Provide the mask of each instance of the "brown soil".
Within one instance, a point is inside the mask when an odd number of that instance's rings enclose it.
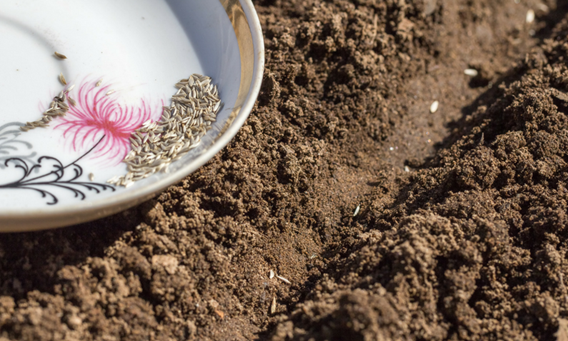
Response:
[[[267,68],[257,107],[232,143],[203,168],[149,202],[112,217],[84,225],[52,231],[0,236],[0,339],[33,340],[390,340],[568,340],[568,116],[568,18],[568,1],[513,0],[333,0],[267,0],[255,2],[265,33]],[[535,23],[525,23],[527,10],[536,10]],[[480,70],[474,79],[463,74],[466,67]],[[433,100],[441,102],[437,113],[428,112]]]

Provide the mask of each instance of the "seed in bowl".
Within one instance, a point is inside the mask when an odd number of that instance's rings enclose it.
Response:
[[[127,165],[127,175],[111,178],[108,183],[127,187],[140,180],[160,171],[167,172],[169,165],[180,158],[188,152],[199,145],[201,139],[210,128],[222,106],[217,87],[212,84],[212,79],[206,76],[194,74],[188,78],[182,80],[176,84],[178,91],[172,96],[170,107],[164,107],[160,121],[154,122],[150,120],[146,122],[130,136],[131,150],[123,160]]]

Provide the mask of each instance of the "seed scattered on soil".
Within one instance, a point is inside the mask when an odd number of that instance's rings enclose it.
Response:
[[[439,102],[438,101],[435,101],[431,104],[430,108],[430,112],[433,113],[437,112],[439,106]]]
[[[54,52],[54,55],[59,59],[64,60],[68,58],[64,55],[57,52]]]
[[[528,23],[529,24],[534,22],[535,18],[535,14],[534,10],[530,9],[527,11],[526,18],[526,23]]]
[[[273,270],[270,270],[269,275],[269,279],[271,279],[275,277],[275,274]]]
[[[478,75],[478,71],[475,69],[465,69],[464,72],[465,75],[472,77],[476,77]]]
[[[355,210],[353,214],[353,217],[356,217],[358,214],[360,210],[360,205],[358,205]]]
[[[288,284],[291,284],[291,282],[287,279],[281,276],[277,275],[276,274],[276,278],[277,278],[284,282]]]
[[[274,296],[273,298],[270,309],[270,313],[273,314],[276,312],[277,304],[276,298]]]
[[[168,107],[164,107],[161,119],[157,122],[147,121],[130,136],[131,150],[123,161],[127,164],[128,171],[127,175],[107,180],[112,184],[126,186],[143,179],[159,171],[167,172],[169,165],[180,158],[188,152],[199,145],[201,139],[215,121],[222,104],[219,96],[217,86],[213,85],[210,77],[195,74],[186,79],[181,80],[176,86],[179,90],[172,98],[172,104]]]

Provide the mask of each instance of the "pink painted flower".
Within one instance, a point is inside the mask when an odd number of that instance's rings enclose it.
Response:
[[[98,144],[91,154],[94,158],[103,159],[106,163],[117,164],[121,162],[130,150],[130,135],[145,122],[151,119],[156,120],[160,118],[159,110],[154,110],[154,115],[148,104],[143,99],[139,108],[121,105],[114,96],[106,94],[110,92],[110,85],[97,87],[94,82],[86,82],[79,87],[76,96],[71,96],[76,102],[76,106],[71,106],[65,117],[58,119],[55,128],[64,130],[63,137],[70,138],[72,149],[78,151],[88,148],[96,143],[104,136],[102,143]]]

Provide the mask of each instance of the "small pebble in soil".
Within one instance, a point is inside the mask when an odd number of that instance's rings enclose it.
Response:
[[[224,312],[219,310],[215,310],[215,312],[220,319],[224,319],[225,315],[225,313]]]

